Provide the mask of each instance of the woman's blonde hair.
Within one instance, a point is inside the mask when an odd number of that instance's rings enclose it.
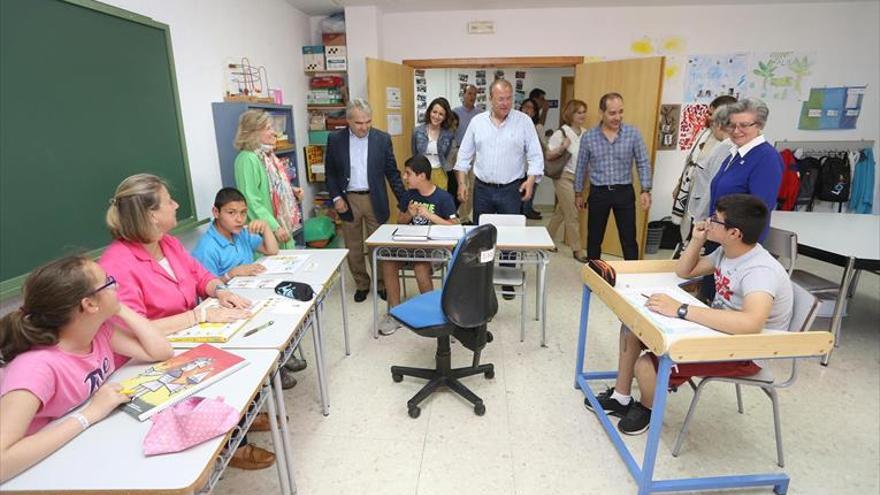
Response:
[[[571,126],[574,115],[576,113],[582,108],[586,111],[588,107],[584,101],[576,99],[570,99],[566,104],[563,110],[562,115],[562,120],[564,124]]]
[[[260,134],[266,127],[269,123],[269,114],[262,110],[251,109],[245,112],[240,116],[237,130],[234,142],[234,147],[239,150],[253,151],[260,147]]]
[[[149,213],[159,208],[160,204],[160,193],[163,188],[168,189],[167,183],[159,177],[149,174],[137,174],[124,179],[118,186],[109,206],[106,216],[106,223],[111,233],[115,239],[122,239],[133,242],[148,243],[156,238],[158,231],[152,221]]]

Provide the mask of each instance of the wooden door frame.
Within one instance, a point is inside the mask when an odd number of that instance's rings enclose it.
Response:
[[[417,69],[471,68],[503,67],[544,68],[573,67],[584,62],[584,56],[548,56],[546,57],[485,57],[463,58],[415,59],[405,59],[400,63]]]

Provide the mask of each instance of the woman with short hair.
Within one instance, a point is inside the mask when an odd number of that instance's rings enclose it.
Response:
[[[562,112],[563,125],[550,138],[547,146],[546,159],[551,160],[559,158],[566,150],[571,154],[560,177],[553,180],[557,201],[556,207],[547,229],[552,237],[557,232],[560,226],[564,224],[564,241],[572,250],[573,257],[578,261],[584,263],[588,260],[581,243],[579,216],[574,199],[574,185],[577,159],[579,152],[580,139],[583,132],[587,109],[587,104],[581,100],[573,99],[567,102]]]

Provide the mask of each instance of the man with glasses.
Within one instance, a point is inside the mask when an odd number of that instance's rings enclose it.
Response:
[[[609,215],[613,211],[625,260],[638,260],[638,244],[636,238],[636,225],[635,194],[632,182],[632,166],[635,161],[641,186],[639,201],[641,208],[647,211],[651,204],[652,177],[646,146],[639,132],[635,127],[623,123],[623,97],[617,93],[607,93],[598,101],[602,119],[599,125],[582,134],[574,184],[576,206],[583,210],[585,206],[583,191],[588,174],[590,182],[588,206],[587,258],[599,260]]]
[[[756,334],[766,330],[787,330],[792,316],[793,300],[792,286],[786,271],[772,255],[757,243],[760,234],[768,222],[769,212],[763,200],[753,195],[733,194],[721,198],[716,205],[716,213],[707,220],[695,224],[692,240],[676,264],[676,275],[686,279],[714,273],[716,293],[710,307],[691,307],[664,293],[651,294],[644,304],[648,309],[668,317],[684,319],[727,334]],[[621,327],[618,373],[615,386],[598,395],[597,399],[606,413],[622,417],[617,427],[623,434],[636,435],[645,431],[649,426],[656,379],[657,357],[650,353],[640,356],[643,347],[639,339],[625,327]],[[680,386],[694,376],[751,376],[761,371],[761,363],[750,361],[678,364],[674,367],[669,380],[671,389]],[[701,251],[707,239],[718,243],[721,247],[708,255],[701,256]],[[630,396],[632,379],[635,375],[642,402],[637,402]],[[586,408],[591,409],[590,403],[585,400]]]

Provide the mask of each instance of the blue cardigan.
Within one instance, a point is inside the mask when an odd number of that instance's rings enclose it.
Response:
[[[730,163],[732,156],[725,159],[719,171],[712,180],[710,187],[710,214],[714,213],[719,198],[731,194],[742,193],[755,195],[762,199],[771,212],[776,208],[777,198],[783,175],[783,161],[778,151],[768,143],[764,142],[749,150],[743,158],[734,163]],[[769,229],[769,218],[768,223],[758,241],[763,241]]]

